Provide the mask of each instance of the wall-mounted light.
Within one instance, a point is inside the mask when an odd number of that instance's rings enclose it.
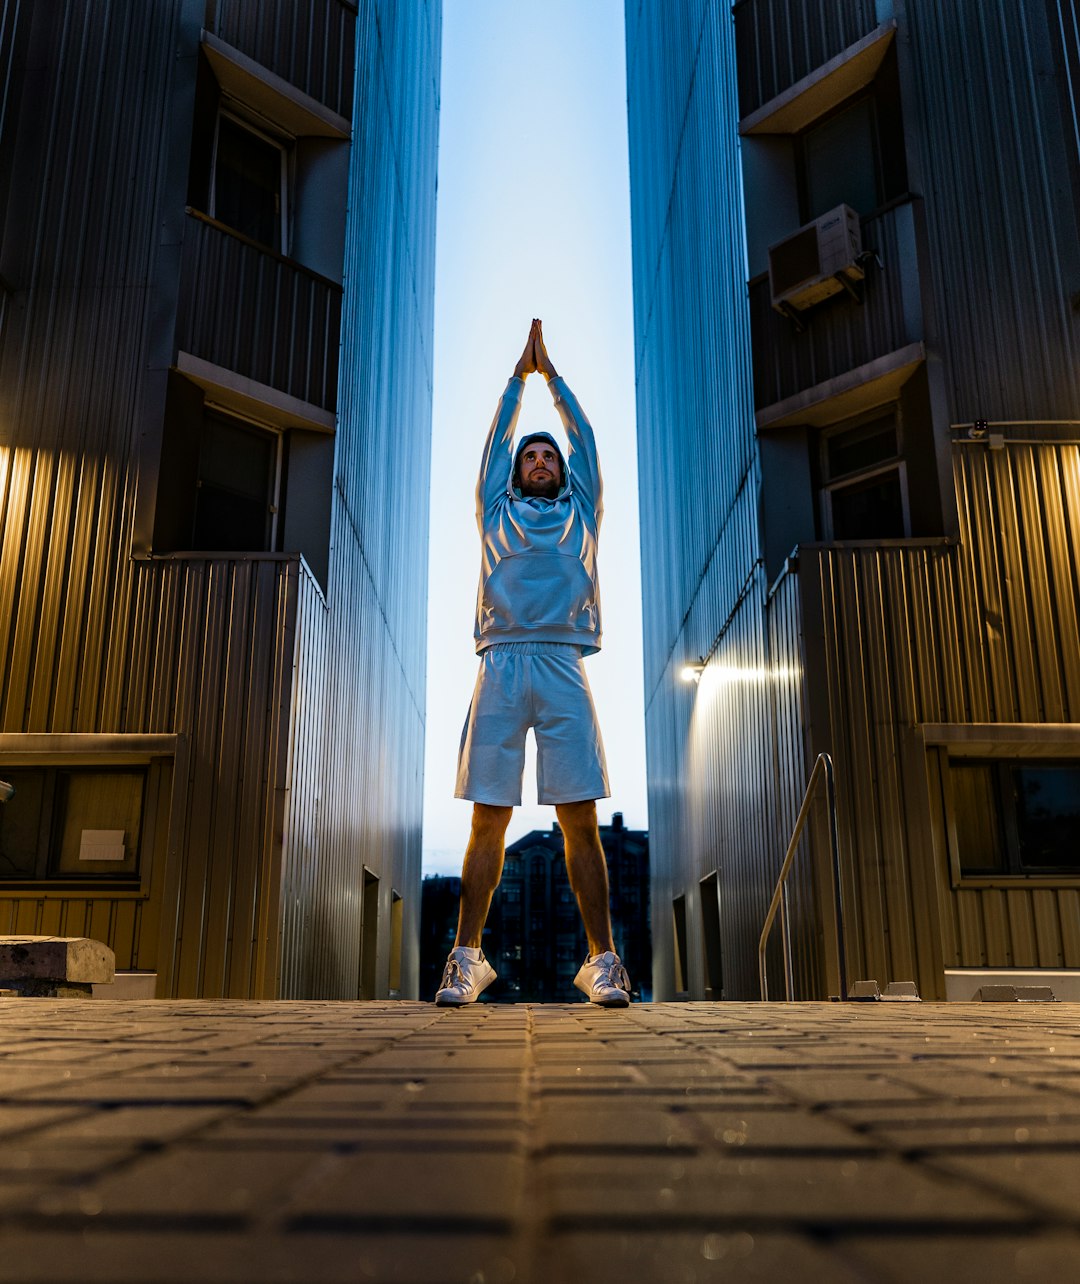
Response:
[[[683,667],[680,673],[680,677],[683,682],[691,682],[695,683],[699,682],[701,675],[705,668],[705,663],[704,659],[700,659],[696,664],[688,664]]]

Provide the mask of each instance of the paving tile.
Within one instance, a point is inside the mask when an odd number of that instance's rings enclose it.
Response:
[[[1080,1154],[1080,1122],[1058,1124],[1022,1123],[1006,1121],[983,1120],[964,1124],[934,1123],[917,1124],[907,1127],[875,1127],[864,1134],[896,1150],[913,1151],[954,1151],[996,1149],[1014,1149],[1020,1151],[1028,1149],[1067,1148]]]
[[[977,1234],[933,1236],[917,1234],[898,1237],[876,1234],[872,1237],[846,1237],[835,1246],[835,1254],[860,1272],[859,1278],[870,1278],[883,1284],[911,1284],[912,1280],[947,1281],[951,1284],[1015,1284],[1020,1281],[1047,1284],[1080,1279],[1080,1236],[1054,1232],[1038,1232],[1026,1237],[998,1233],[994,1228],[981,1228]]]
[[[312,1284],[363,1284],[367,1281],[391,1284],[516,1284],[524,1278],[513,1241],[504,1236],[459,1234],[263,1234],[256,1238],[241,1232],[132,1228],[118,1229],[91,1225],[78,1230],[16,1231],[5,1234],[5,1251],[0,1256],[0,1280],[16,1284],[52,1284],[61,1279],[93,1284],[207,1284]]]
[[[443,1229],[450,1225],[489,1233],[509,1231],[518,1215],[524,1169],[523,1156],[458,1150],[445,1152],[404,1151],[384,1152],[376,1160],[368,1153],[338,1156],[332,1170],[295,1191],[283,1213],[289,1226],[296,1229],[389,1226],[403,1225]]]
[[[662,1153],[677,1150],[695,1151],[701,1139],[700,1133],[689,1123],[670,1110],[639,1108],[618,1112],[593,1109],[568,1109],[546,1102],[536,1118],[532,1134],[533,1146],[549,1153],[597,1150],[654,1150]]]
[[[827,1104],[832,1106],[849,1103],[870,1102],[918,1102],[927,1096],[915,1088],[895,1081],[885,1075],[836,1072],[823,1074],[815,1070],[808,1070],[798,1074],[772,1072],[768,1075],[769,1084],[792,1099],[811,1105]]]
[[[51,1124],[80,1117],[85,1111],[85,1107],[75,1106],[49,1106],[25,1103],[21,1104],[0,1104],[0,1137],[6,1145],[11,1144],[12,1139]]]
[[[971,1156],[961,1155],[936,1156],[926,1162],[939,1171],[974,1180],[1010,1199],[1054,1213],[1080,1225],[1080,1146],[1065,1152],[985,1153]]]
[[[584,1232],[555,1235],[545,1240],[540,1251],[551,1280],[587,1279],[590,1284],[626,1284],[630,1281],[647,1280],[692,1284],[710,1280],[773,1283],[786,1279],[833,1284],[866,1284],[865,1273],[846,1266],[836,1253],[800,1236],[726,1229],[669,1232],[637,1231],[628,1226],[624,1231]]]
[[[821,1113],[793,1108],[746,1110],[718,1109],[713,1106],[695,1106],[686,1108],[685,1113],[717,1149],[739,1151],[769,1150],[796,1153],[800,1151],[864,1151],[871,1145],[867,1137],[852,1128]]]
[[[632,1167],[616,1162],[557,1155],[538,1159],[539,1177],[552,1216],[559,1227],[592,1225],[609,1229],[621,1216],[657,1220],[720,1217],[724,1220],[753,1217],[778,1227],[810,1225],[827,1226],[870,1222],[881,1223],[979,1221],[987,1217],[1008,1222],[1031,1216],[1014,1210],[1006,1197],[985,1193],[965,1180],[953,1180],[888,1157],[843,1156],[758,1156],[661,1160],[639,1155]],[[611,1191],[618,1189],[618,1204],[612,1204]]]
[[[140,1142],[165,1142],[188,1134],[228,1115],[231,1108],[196,1106],[161,1105],[149,1103],[144,1106],[125,1106],[96,1110],[72,1120],[57,1123],[43,1130],[35,1140],[53,1146],[92,1146],[123,1141]]]

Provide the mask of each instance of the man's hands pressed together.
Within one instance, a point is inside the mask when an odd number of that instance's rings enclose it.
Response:
[[[542,332],[542,321],[533,318],[528,338],[521,356],[518,361],[513,375],[524,380],[529,373],[541,372],[547,380],[557,377],[557,372],[548,354]]]

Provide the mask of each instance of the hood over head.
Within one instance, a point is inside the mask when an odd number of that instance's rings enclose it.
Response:
[[[560,471],[560,488],[556,498],[561,498],[570,492],[570,474],[562,450],[553,436],[546,432],[541,431],[528,434],[519,442],[515,450],[513,465],[510,482],[510,489],[517,498],[522,498],[520,488],[519,465],[521,454],[532,442],[543,441],[553,446],[559,459]]]

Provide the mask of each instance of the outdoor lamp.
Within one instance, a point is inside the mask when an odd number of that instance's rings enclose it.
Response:
[[[8,802],[15,796],[15,788],[8,782],[0,780],[0,802]]]
[[[700,659],[696,664],[688,664],[683,667],[680,674],[682,681],[698,683],[705,667],[705,663],[704,659]]]

